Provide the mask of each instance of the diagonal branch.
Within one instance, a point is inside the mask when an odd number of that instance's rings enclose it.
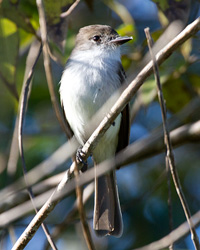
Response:
[[[161,239],[151,243],[148,245],[135,249],[133,250],[158,250],[167,248],[168,246],[186,236],[189,232],[188,222],[186,221],[177,228],[174,230],[172,232]],[[198,226],[200,222],[200,211],[199,211],[190,218],[194,221],[194,226]]]
[[[80,0],[76,0],[69,8],[66,12],[61,13],[60,17],[63,18],[65,18],[70,15],[77,6],[79,4]]]
[[[186,236],[189,232],[188,222],[186,221],[177,228],[171,232],[171,233],[160,239],[145,246],[135,249],[133,250],[158,250],[167,248],[168,246]],[[198,226],[200,222],[200,211],[196,212],[191,218],[193,220],[194,224],[194,226]]]
[[[139,141],[128,146],[124,151],[120,152],[116,155],[117,159],[116,160],[117,164],[112,168],[120,167],[124,166],[124,165],[144,159],[144,157],[149,157],[156,154],[160,153],[164,150],[165,146],[163,142],[163,135],[157,136],[155,137],[155,132],[148,137]],[[1,203],[0,212],[2,211],[5,206],[10,209],[0,214],[0,228],[3,228],[17,220],[25,216],[33,211],[33,207],[31,206],[30,201],[26,202],[27,198],[26,194],[22,194],[18,192]],[[173,147],[178,146],[183,143],[200,142],[200,121],[193,124],[182,126],[174,130],[170,134],[170,136]],[[33,191],[38,195],[35,199],[35,203],[37,207],[41,207],[43,205],[43,201],[48,199],[48,198],[54,190],[57,185],[58,185],[59,181],[63,177],[65,173],[63,172],[40,183],[33,187]],[[103,165],[104,170],[103,171],[104,175],[107,171],[107,170]],[[90,182],[93,180],[93,176],[87,181]],[[55,179],[52,184],[48,183],[53,179]],[[86,185],[86,182],[82,183]]]
[[[170,130],[175,129],[170,134],[173,146],[179,147],[182,144],[199,142],[200,138],[200,122],[195,123],[182,126],[182,122],[194,116],[200,117],[200,98],[194,99],[185,107],[178,113],[170,117],[168,121],[169,126]],[[138,161],[140,161],[162,152],[164,148],[162,128],[158,126],[158,128],[151,132],[151,134],[144,138],[136,141],[130,145],[125,149],[126,153],[126,157],[123,157],[123,162],[120,164],[124,165]],[[31,170],[26,175],[28,182],[31,186],[34,185],[42,179],[55,171],[61,165],[67,161],[75,151],[78,145],[71,142],[75,140],[70,140],[61,146],[50,156],[46,159],[40,163]],[[0,191],[0,198],[1,202],[0,206],[0,210],[2,212],[3,204],[8,203],[8,199],[12,200],[16,193],[19,194],[20,190],[25,189],[25,184],[23,178],[19,178],[19,179],[5,188]]]
[[[52,236],[54,240],[58,239],[63,231],[66,231],[66,229],[70,224],[71,223],[75,220],[78,214],[78,199],[76,199],[73,206],[66,216],[60,224],[56,226],[52,233]],[[84,188],[83,193],[83,204],[85,204],[87,203],[89,199],[92,195],[94,191],[94,183],[91,183]],[[47,245],[46,243],[46,247],[43,249],[48,250],[49,248],[49,244]]]

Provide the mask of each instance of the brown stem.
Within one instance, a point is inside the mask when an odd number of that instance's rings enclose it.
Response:
[[[149,32],[149,28],[145,28],[145,32],[147,39],[149,50],[153,61],[153,65],[154,75],[156,80],[158,92],[158,97],[161,109],[163,125],[164,136],[164,140],[166,148],[166,155],[169,166],[174,184],[185,214],[187,220],[190,228],[191,233],[191,237],[196,250],[200,249],[199,241],[195,228],[191,219],[191,215],[188,204],[182,189],[178,173],[176,168],[174,156],[168,128],[166,114],[166,108],[161,85],[160,80],[158,66],[155,56],[152,51],[152,39]]]

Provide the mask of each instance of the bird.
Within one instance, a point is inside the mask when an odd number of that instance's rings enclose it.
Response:
[[[88,129],[91,119],[96,120],[96,128],[99,123],[110,110],[110,109],[120,95],[119,89],[126,83],[126,76],[121,61],[121,45],[131,40],[133,37],[124,36],[120,36],[111,26],[96,24],[82,27],[79,31],[76,37],[75,46],[68,59],[61,78],[60,85],[60,98],[66,119],[74,135],[82,147],[93,131]],[[117,237],[121,237],[123,230],[123,223],[116,179],[116,172],[113,170],[99,177],[95,176],[95,187],[94,204],[93,227],[97,236],[101,236],[111,235]],[[129,115],[129,105],[127,104],[97,144],[92,153],[95,169],[97,168],[100,163],[114,156],[118,152],[123,149],[128,145],[129,141],[130,122]]]

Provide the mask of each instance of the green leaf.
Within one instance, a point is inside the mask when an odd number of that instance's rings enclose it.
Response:
[[[139,93],[139,97],[143,104],[143,105],[147,106],[148,105],[155,99],[156,93],[156,85],[154,77],[151,77],[150,79],[145,82],[141,88]]]
[[[192,39],[190,39],[186,41],[181,47],[181,51],[183,56],[184,56],[185,60],[188,60],[189,57],[192,49]]]
[[[19,40],[19,36],[18,32],[17,27],[14,23],[9,20],[5,18],[1,18],[0,21],[0,45],[1,43],[0,50],[0,72],[2,77],[10,84],[14,82],[16,69],[16,65],[18,53]]]
[[[111,1],[113,0],[106,1],[104,0],[105,5],[106,5],[120,17],[123,22],[123,23],[128,24],[133,24],[134,22],[134,21],[130,13],[129,14],[129,10],[126,7],[126,6],[116,1]]]
[[[0,6],[0,15],[10,20],[16,24],[19,27],[30,33],[35,34],[35,30],[32,24],[31,24],[29,16],[25,12],[21,10],[21,5],[19,4],[20,5],[11,4],[9,1],[3,0]]]
[[[159,6],[162,11],[165,11],[168,7],[169,9],[169,5],[167,0],[153,0],[153,2],[154,2]]]
[[[133,38],[133,40],[132,40],[128,43],[133,42],[137,40],[137,32],[135,28],[135,25],[133,24],[122,24],[117,28],[117,32],[122,36],[132,36]]]
[[[56,44],[61,51],[65,50],[64,49],[66,39],[68,23],[68,18],[61,18],[60,14],[69,9],[69,8],[73,2],[73,0],[54,1],[55,0],[44,0],[44,5],[46,17],[47,25],[47,29],[48,35],[51,41]]]
[[[153,75],[142,85],[140,92],[140,100],[142,101],[143,105],[147,106],[148,105],[154,100],[157,95],[157,89],[155,79]],[[163,84],[167,81],[168,77],[169,77],[167,72],[160,71],[160,80],[161,84]]]
[[[199,95],[200,95],[200,75],[194,74],[190,74],[189,77],[189,81],[193,87],[195,92]]]
[[[168,80],[168,81],[163,87],[163,92],[166,103],[167,109],[168,109],[173,112],[177,112],[179,111],[191,100],[192,96],[189,90],[181,77],[174,79],[173,77]]]

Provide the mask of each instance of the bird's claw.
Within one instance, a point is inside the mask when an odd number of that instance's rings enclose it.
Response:
[[[79,163],[83,164],[83,167],[81,169],[82,172],[85,172],[87,169],[87,165],[88,167],[87,163],[88,162],[83,160],[83,159],[85,156],[86,155],[85,152],[82,151],[82,147],[78,148],[76,155],[76,161]]]

